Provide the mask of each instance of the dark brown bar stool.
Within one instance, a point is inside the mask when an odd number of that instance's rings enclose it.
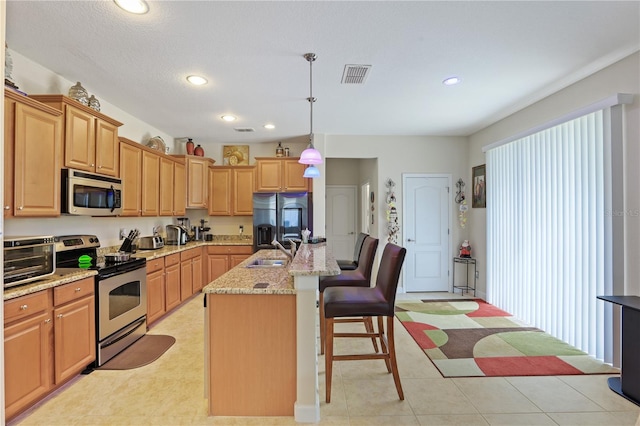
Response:
[[[366,235],[364,240],[358,261],[358,266],[355,270],[347,271],[342,271],[340,275],[334,276],[327,276],[320,279],[319,284],[319,308],[320,330],[320,346],[321,354],[324,354],[325,339],[324,316],[324,297],[324,290],[330,287],[341,286],[371,287],[371,274],[377,248],[379,240]],[[373,331],[373,323],[371,318],[358,319],[345,319],[340,322],[364,322],[367,331]],[[377,352],[377,344],[375,338],[372,338],[374,346]]]
[[[337,260],[338,265],[341,270],[354,270],[357,268],[360,254],[365,238],[370,235],[363,233],[359,233],[355,243],[353,260]]]
[[[406,252],[405,248],[390,243],[385,246],[377,276],[376,285],[372,288],[343,286],[327,288],[324,297],[324,308],[326,335],[326,352],[325,356],[326,372],[326,402],[329,403],[331,395],[332,367],[333,361],[375,359],[384,359],[388,370],[393,376],[395,384],[400,400],[405,400],[397,367],[394,338],[394,317],[396,292],[400,273]],[[340,355],[333,355],[333,337],[371,337],[380,339],[382,353]],[[378,332],[354,333],[334,333],[334,322],[340,317],[377,317],[378,327]],[[387,336],[385,336],[382,316],[387,318]]]

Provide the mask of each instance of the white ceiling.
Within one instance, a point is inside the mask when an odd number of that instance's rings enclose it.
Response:
[[[640,49],[640,1],[535,1],[531,2],[341,1],[149,1],[150,11],[144,15],[127,14],[110,1],[7,1],[6,39],[10,48],[72,81],[81,81],[85,89],[174,137],[190,136],[199,142],[246,143],[284,139],[309,134],[309,64],[302,55],[312,51],[319,56],[313,66],[314,132],[327,134],[388,135],[468,135]],[[344,64],[373,65],[365,85],[341,85]],[[210,82],[205,86],[191,87],[184,78],[191,74],[203,74]],[[453,74],[463,78],[463,83],[449,88],[440,82]],[[238,116],[236,123],[225,123],[218,117],[226,113]],[[254,128],[254,133],[236,133],[233,127]],[[262,126],[270,121],[277,128],[266,131]]]

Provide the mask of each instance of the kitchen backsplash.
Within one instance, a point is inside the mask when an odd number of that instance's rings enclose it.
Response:
[[[164,237],[165,225],[177,223],[175,218],[167,217],[97,217],[75,216],[62,216],[57,218],[33,218],[5,219],[4,224],[4,237],[17,236],[51,235],[55,236],[64,235],[87,234],[96,235],[100,240],[102,247],[119,246],[123,243],[119,238],[119,231],[123,228],[129,230],[135,228],[140,230],[140,236],[148,236],[153,234],[153,227],[159,226]],[[208,217],[205,210],[188,210],[186,217],[189,217],[192,226],[199,226],[202,218],[208,221],[207,226],[211,228],[208,232],[214,235],[240,235],[239,226],[243,226],[243,235],[252,236],[252,216],[224,217]]]

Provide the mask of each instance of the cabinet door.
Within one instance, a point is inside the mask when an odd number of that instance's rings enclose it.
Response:
[[[202,290],[203,286],[203,272],[202,259],[202,255],[198,255],[192,259],[192,280],[193,278],[192,285],[192,295]],[[200,250],[199,248],[195,250]]]
[[[181,261],[180,268],[180,279],[181,295],[180,300],[183,301],[190,297],[192,293],[193,277],[192,263],[191,258],[187,260]]]
[[[165,267],[165,294],[166,312],[168,312],[172,309],[180,304],[181,300],[181,272],[180,263],[178,263]]]
[[[55,382],[58,384],[79,373],[96,359],[95,312],[95,300],[93,295],[54,309],[55,359]]]
[[[236,254],[232,255],[229,255],[230,261],[230,268],[236,267],[238,265],[243,261],[250,257],[252,255],[248,254]]]
[[[187,158],[188,186],[187,207],[192,208],[207,208],[208,169],[208,160],[197,158]]]
[[[64,163],[66,167],[93,172],[95,171],[95,117],[81,110],[69,105],[65,105],[65,148]]]
[[[184,216],[186,213],[186,190],[187,186],[186,167],[184,164],[178,162],[174,162],[174,186],[173,190],[174,198],[173,206],[174,210],[174,216]]]
[[[165,307],[165,278],[164,269],[147,274],[147,321],[149,325],[151,324],[159,318],[166,312]]]
[[[253,215],[253,197],[255,177],[254,168],[234,169],[233,190],[233,215],[244,215],[249,216]]]
[[[142,162],[142,150],[125,143],[120,143],[120,176],[123,184],[122,211],[121,216],[140,216],[141,212],[141,206],[142,190],[141,192],[142,178],[141,170]]]
[[[207,258],[208,268],[208,275],[207,279],[209,283],[221,276],[228,271],[229,267],[229,256],[225,254],[208,254]]]
[[[142,202],[142,216],[158,216],[159,210],[159,186],[160,160],[158,155],[146,151],[142,151],[142,194],[141,198]]]
[[[209,184],[209,201],[208,213],[212,216],[228,216],[232,215],[231,206],[231,192],[232,174],[230,168],[223,168],[213,167],[209,169],[209,175],[210,179]]]
[[[18,322],[4,329],[4,368],[5,402],[5,418],[11,418],[25,407],[42,397],[49,389],[51,385],[51,335],[52,329],[50,312],[43,312],[38,315],[27,320]]]
[[[174,195],[174,162],[168,158],[164,157],[160,157],[160,179],[159,186],[160,184],[159,201],[159,216],[172,216],[174,211],[173,209]]]
[[[61,129],[61,119],[26,105],[16,104],[15,112],[16,118],[15,124],[14,163],[15,168],[14,179],[14,216],[60,216],[60,199]]]
[[[258,160],[256,172],[257,174],[257,184],[256,191],[261,192],[278,192],[282,190],[282,164],[281,160],[275,159],[273,160]]]
[[[288,192],[303,191],[308,191],[310,179],[302,177],[307,166],[303,164],[298,163],[298,158],[283,160],[284,178],[283,190]]]
[[[103,120],[97,119],[96,124],[95,149],[95,169],[96,173],[115,177],[119,175],[119,151],[118,128],[115,126]]]
[[[14,198],[14,142],[15,120],[15,110],[16,102],[9,99],[5,98],[4,103],[4,218],[9,218],[13,216],[13,212],[14,206],[13,202]]]

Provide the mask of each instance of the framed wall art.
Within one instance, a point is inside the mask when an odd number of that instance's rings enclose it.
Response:
[[[473,185],[472,208],[486,208],[486,165],[484,164],[472,168],[472,181]]]
[[[223,165],[249,165],[249,145],[224,145],[223,148]]]

